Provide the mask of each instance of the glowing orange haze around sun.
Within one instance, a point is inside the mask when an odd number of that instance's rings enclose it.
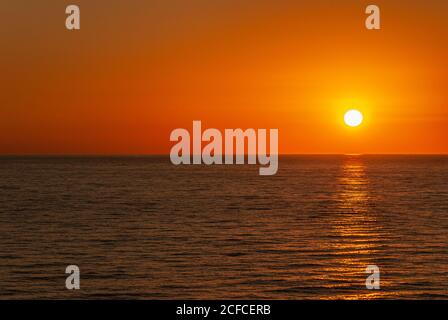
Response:
[[[364,29],[365,1],[345,1],[335,5],[332,1],[317,0],[309,2],[265,1],[166,1],[154,2],[128,1],[107,6],[93,1],[78,1],[81,8],[81,31],[69,33],[64,27],[64,5],[51,2],[35,3],[1,2],[2,30],[0,129],[0,154],[167,154],[171,146],[169,135],[174,128],[190,127],[193,120],[201,120],[205,126],[216,128],[279,128],[279,153],[447,153],[448,113],[448,73],[446,40],[448,36],[448,2],[434,1],[429,4],[410,2],[404,5],[394,1],[375,1],[382,13],[382,30],[371,31]],[[349,129],[344,123],[344,113],[350,109],[359,109],[365,118],[361,126]]]

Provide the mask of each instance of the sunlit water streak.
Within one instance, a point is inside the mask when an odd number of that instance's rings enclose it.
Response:
[[[280,171],[274,177],[258,176],[258,166],[172,166],[167,157],[83,158],[0,158],[0,298],[256,298],[293,299],[448,298],[448,156],[293,156],[280,158]],[[80,291],[65,290],[65,267],[70,264],[80,265],[82,278]],[[365,269],[368,264],[379,265],[381,272],[381,290],[373,291],[365,289]]]

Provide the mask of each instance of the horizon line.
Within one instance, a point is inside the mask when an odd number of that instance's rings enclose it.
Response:
[[[145,157],[170,156],[170,153],[28,153],[16,154],[13,153],[9,154],[0,154],[0,157]],[[448,156],[448,152],[446,153],[278,153],[277,156],[367,156],[371,155],[376,156],[383,156],[388,155],[392,156],[397,155],[422,156],[426,155],[431,156]],[[240,154],[232,154],[234,157]],[[226,154],[222,154],[221,156],[226,156]],[[243,155],[247,157],[248,153]],[[196,154],[192,154],[189,156],[193,156]],[[268,157],[272,154],[267,154]]]

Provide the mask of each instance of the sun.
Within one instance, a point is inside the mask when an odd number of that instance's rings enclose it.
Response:
[[[353,109],[348,111],[347,111],[344,116],[344,120],[346,124],[347,125],[351,127],[356,127],[360,125],[363,121],[363,116],[361,112],[357,110]]]

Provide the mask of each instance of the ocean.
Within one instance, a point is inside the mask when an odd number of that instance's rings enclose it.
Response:
[[[0,157],[0,299],[7,299],[330,299],[448,299],[448,156],[367,156],[280,156],[277,176],[259,176],[257,165],[173,166],[166,156],[126,157]],[[77,265],[81,273],[81,290],[66,290],[67,265]],[[380,271],[380,290],[367,290],[367,265],[377,265]]]

